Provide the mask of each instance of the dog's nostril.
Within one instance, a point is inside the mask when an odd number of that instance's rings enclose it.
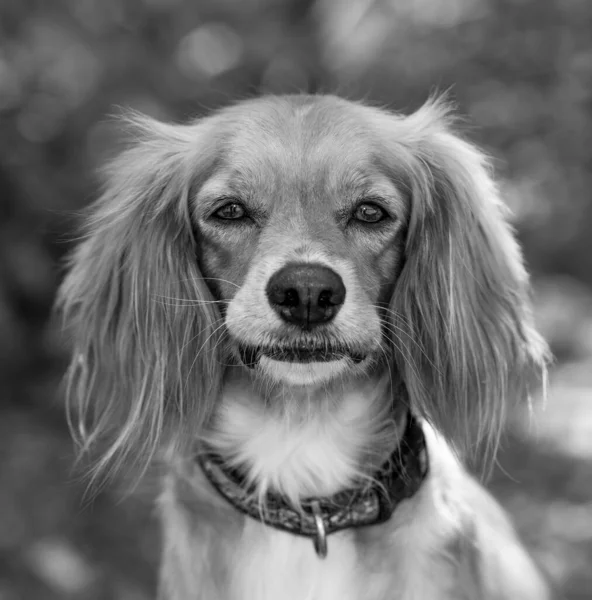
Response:
[[[300,303],[300,297],[297,289],[293,288],[286,288],[281,285],[281,282],[276,282],[273,286],[268,286],[267,295],[270,302],[273,305],[285,307],[297,307]]]
[[[342,304],[344,299],[344,294],[341,294],[337,291],[330,289],[326,289],[321,291],[318,297],[318,303],[320,307],[326,308],[336,306]]]
[[[291,288],[285,292],[283,305],[291,307],[295,307],[299,305],[300,301],[299,295],[297,289]]]

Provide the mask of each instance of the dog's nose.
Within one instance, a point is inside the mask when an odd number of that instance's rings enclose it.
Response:
[[[344,301],[346,293],[345,287],[341,278],[335,271],[322,265],[305,263],[293,263],[287,265],[275,273],[269,280],[266,291],[269,302],[276,312],[286,321],[307,329],[319,324],[328,322],[334,318]]]

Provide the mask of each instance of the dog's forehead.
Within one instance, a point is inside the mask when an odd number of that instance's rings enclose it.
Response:
[[[263,176],[268,180],[280,177],[284,186],[292,180],[300,185],[304,182],[316,183],[322,178],[327,184],[351,180],[354,184],[361,176],[372,171],[376,144],[371,131],[364,119],[364,107],[333,97],[296,96],[265,99],[235,106],[229,112],[232,129],[228,132],[225,147],[225,164],[253,181]]]
[[[366,106],[331,96],[319,96],[304,95],[300,96],[272,96],[239,103],[222,111],[237,128],[236,137],[237,142],[242,136],[250,140],[254,136],[274,137],[297,136],[297,139],[306,143],[313,143],[327,138],[355,140],[362,133],[367,132],[366,113],[373,111]]]

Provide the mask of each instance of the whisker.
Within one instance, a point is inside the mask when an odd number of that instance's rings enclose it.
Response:
[[[240,285],[226,279],[213,277],[203,277],[201,278],[205,281],[219,281],[233,286],[237,288],[237,289],[241,287]]]
[[[176,280],[177,283],[193,282],[206,281],[210,280],[213,281],[219,281],[235,287],[240,289],[241,285],[226,279],[213,277],[205,277],[203,276],[199,278],[193,277],[184,278]]]
[[[181,307],[205,305],[213,304],[217,305],[226,302],[223,300],[203,300],[187,298],[179,298],[163,296],[155,296],[156,300],[168,300],[171,302],[161,302],[161,304],[169,306],[176,306]]]
[[[223,320],[222,323],[213,330],[203,343],[198,351],[197,351],[189,368],[187,377],[186,378],[186,387],[189,382],[189,375],[192,371],[197,361],[209,340],[220,330],[225,327],[225,323]],[[217,348],[218,345],[217,342],[214,346],[213,351]]]
[[[389,329],[389,325],[385,323],[385,327],[393,336],[390,341],[393,345],[401,354],[407,354],[403,352],[404,342],[398,336],[397,332],[393,330]],[[407,356],[408,360],[410,361],[409,366],[414,374],[418,380],[421,380],[419,367],[412,356]],[[433,363],[427,355],[422,349],[419,344],[416,343],[416,345],[420,351],[435,369],[438,370]],[[400,345],[396,345],[398,341]],[[383,344],[379,343],[379,347]]]
[[[187,347],[187,346],[201,335],[201,332],[199,332],[193,336],[182,346],[181,351],[182,353]],[[222,318],[218,318],[214,323],[216,330],[219,329],[220,326],[224,325],[224,321]],[[217,327],[217,323],[221,323],[221,325]],[[206,344],[207,342],[209,340],[206,340]]]
[[[372,307],[378,311],[382,311],[388,314],[392,315],[396,318],[408,324],[410,323],[409,318],[405,315],[399,312],[398,312],[386,305],[380,304],[372,304]]]
[[[416,346],[419,351],[436,371],[441,375],[442,374],[428,355],[424,347],[406,330],[390,320],[383,320],[382,323],[386,330],[394,336],[405,346],[405,341],[399,337],[399,334],[404,334],[411,343]],[[377,305],[372,305],[376,310],[380,309],[384,310],[388,313],[390,313],[396,318],[405,321],[404,316],[386,307],[381,307]]]
[[[399,337],[400,333],[401,334],[405,335],[409,342],[416,346],[418,350],[428,358],[428,357],[420,343],[408,332],[394,323],[390,321],[383,321],[382,325],[387,331],[395,336],[404,344],[404,340]]]

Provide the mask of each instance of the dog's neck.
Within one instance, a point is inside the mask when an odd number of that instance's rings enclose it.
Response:
[[[302,498],[329,496],[343,489],[362,484],[372,476],[396,447],[406,416],[404,410],[398,410],[388,374],[380,373],[355,381],[342,381],[316,388],[299,388],[279,386],[262,386],[240,371],[228,373],[221,403],[206,443],[230,466],[241,470],[249,483],[254,484],[261,497],[270,492],[282,494],[295,506]]]

